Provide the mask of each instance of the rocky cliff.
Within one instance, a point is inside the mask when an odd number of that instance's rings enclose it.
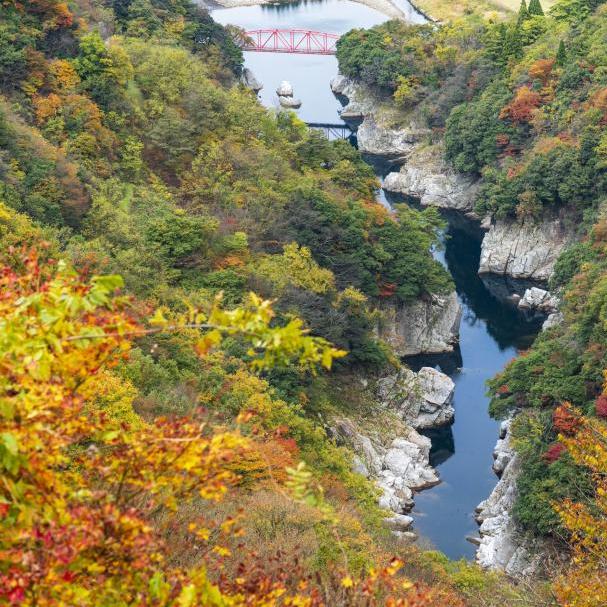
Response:
[[[472,213],[478,190],[478,181],[472,178],[460,174],[455,171],[444,161],[442,145],[427,146],[419,145],[411,152],[407,161],[398,172],[389,173],[383,183],[383,188],[388,191],[402,194],[419,200],[422,206],[434,206],[439,208],[458,211],[468,215]]]
[[[542,563],[546,548],[539,539],[532,544],[527,540],[516,524],[512,515],[512,510],[517,494],[516,482],[520,469],[519,457],[511,447],[510,420],[501,424],[500,437],[495,447],[493,470],[501,477],[490,496],[476,508],[476,519],[479,524],[480,540],[476,555],[477,562],[484,568],[504,571],[513,577],[519,578],[535,575],[542,567]]]
[[[413,507],[413,492],[433,486],[440,482],[438,475],[428,462],[431,444],[430,439],[421,435],[412,428],[401,428],[397,436],[394,432],[383,435],[376,431],[362,430],[349,418],[340,418],[333,421],[332,431],[340,442],[349,446],[356,453],[355,470],[366,477],[374,479],[381,491],[379,505],[398,514],[406,513]]]
[[[423,366],[417,374],[404,366],[398,373],[382,378],[378,382],[378,396],[380,401],[384,406],[397,413],[399,417],[409,425],[417,430],[438,427],[452,423],[455,412],[452,403],[455,386],[453,380],[448,376],[433,368]]]
[[[392,347],[398,356],[409,356],[424,353],[439,353],[452,351],[459,340],[459,328],[461,317],[461,310],[455,291],[445,296],[432,296],[426,300],[421,300],[406,304],[400,303],[384,303],[381,308],[382,317],[377,329],[378,335]]]
[[[510,276],[515,278],[547,281],[552,275],[557,258],[571,240],[571,234],[558,219],[547,219],[539,222],[529,221],[519,222],[512,220],[497,220],[492,223],[482,242],[479,273],[490,273]]]

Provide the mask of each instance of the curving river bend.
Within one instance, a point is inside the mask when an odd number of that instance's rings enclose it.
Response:
[[[541,326],[541,321],[526,320],[514,308],[493,296],[477,274],[480,251],[480,235],[475,228],[458,219],[449,222],[443,250],[435,252],[436,257],[446,265],[454,280],[463,311],[459,350],[453,354],[419,357],[406,361],[414,370],[422,366],[435,366],[452,377],[456,385],[454,404],[456,412],[455,423],[450,427],[429,434],[433,444],[431,462],[439,471],[442,482],[434,488],[415,494],[415,527],[426,543],[430,543],[451,558],[472,558],[476,548],[464,538],[477,533],[477,526],[473,518],[474,507],[489,495],[497,481],[491,469],[493,448],[498,434],[498,424],[489,417],[485,381],[503,368],[520,348],[527,347]],[[296,95],[303,103],[298,113],[306,122],[339,122],[338,110],[341,106],[330,90],[329,82],[337,73],[337,62],[335,56],[296,55],[265,53],[245,53],[245,63],[264,86],[259,98],[268,107],[279,107],[275,91],[281,80],[290,80]],[[263,5],[213,10],[213,18],[224,25],[230,23],[248,29],[273,28],[300,28],[342,34],[353,28],[367,28],[386,20],[385,16],[372,8],[347,0],[306,0],[288,5]],[[406,0],[398,0],[398,5],[416,24],[425,20]],[[383,204],[402,203],[378,191],[378,200]]]

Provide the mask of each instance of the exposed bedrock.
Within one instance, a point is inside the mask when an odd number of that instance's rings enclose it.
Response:
[[[531,221],[495,220],[482,241],[479,274],[490,273],[510,276],[514,278],[547,281],[552,275],[556,261],[562,251],[572,240],[572,235],[559,220],[550,218],[537,222]]]
[[[476,512],[476,519],[479,524],[480,539],[474,542],[478,544],[476,560],[483,568],[503,571],[509,575],[518,578],[532,576],[541,570],[545,559],[546,547],[540,540],[532,541],[527,539],[514,520],[512,511],[517,495],[517,478],[520,472],[520,461],[511,444],[510,420],[501,424],[500,435],[494,451],[494,470],[500,479],[489,497],[478,505]]]
[[[459,330],[461,318],[461,308],[455,292],[443,296],[433,295],[426,299],[415,301],[411,303],[391,302],[384,303],[381,307],[382,317],[378,326],[378,335],[390,345],[398,356],[404,357],[425,353],[439,353],[452,351],[459,340]]]
[[[453,380],[447,375],[431,367],[422,367],[417,374],[404,366],[398,373],[382,378],[378,382],[378,396],[383,405],[395,412],[409,425],[417,430],[440,427],[452,423],[455,413],[452,403],[455,386]]]
[[[432,146],[419,146],[411,152],[408,159],[398,172],[392,172],[387,175],[383,183],[383,188],[388,191],[398,193],[413,198],[419,199],[422,206],[433,206],[443,209],[462,212],[468,215],[473,214],[473,210],[478,191],[478,180],[463,175],[453,170],[444,160],[443,149],[439,144]]]

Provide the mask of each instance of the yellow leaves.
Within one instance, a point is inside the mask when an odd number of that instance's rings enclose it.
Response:
[[[341,586],[345,588],[351,588],[354,586],[354,582],[350,576],[347,576],[341,579]]]
[[[214,329],[210,331],[197,340],[194,346],[196,352],[201,356],[205,356],[210,350],[212,348],[219,345],[222,341],[222,336],[219,330]]]
[[[330,270],[322,268],[318,265],[312,256],[310,249],[294,242],[283,246],[283,255],[267,255],[257,262],[254,269],[256,273],[262,275],[273,283],[278,290],[283,290],[290,284],[319,294],[323,294],[335,288],[333,274]]]

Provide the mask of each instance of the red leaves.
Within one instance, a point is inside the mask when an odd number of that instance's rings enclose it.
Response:
[[[564,404],[556,408],[553,414],[553,427],[560,433],[566,436],[573,436],[577,431],[581,425],[581,421],[578,415],[573,412],[569,403],[564,403]]]
[[[542,458],[545,462],[549,464],[553,463],[558,460],[561,456],[566,450],[566,446],[559,442],[551,445],[548,449],[543,455]]]
[[[518,89],[512,101],[502,109],[499,116],[501,120],[508,118],[516,124],[530,122],[535,112],[541,104],[541,95],[527,86],[523,86]]]
[[[607,418],[607,395],[602,394],[595,400],[595,407],[596,415],[600,417]]]

